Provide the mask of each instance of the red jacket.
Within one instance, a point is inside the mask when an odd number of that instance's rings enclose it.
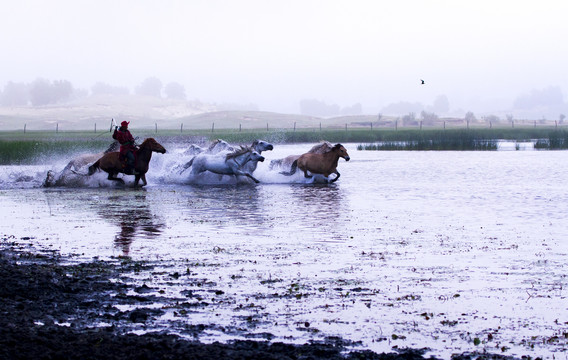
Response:
[[[135,141],[132,135],[128,129],[123,130],[122,127],[114,130],[112,137],[121,144],[120,149],[120,153],[123,155],[129,151],[135,152],[136,148],[135,145]]]

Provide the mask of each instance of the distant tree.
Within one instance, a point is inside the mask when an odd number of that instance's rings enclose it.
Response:
[[[37,78],[30,86],[30,101],[33,106],[37,106],[46,105],[54,102],[54,96],[53,96],[51,83],[47,79]]]
[[[129,92],[128,88],[124,87],[119,87],[100,82],[98,82],[91,87],[91,91],[92,95],[127,95],[130,93]]]
[[[465,114],[465,120],[468,122],[473,122],[477,120],[473,112],[469,111]]]
[[[559,117],[559,123],[562,124],[563,124],[566,117],[564,114],[560,114]]]
[[[439,118],[435,113],[431,112],[422,111],[421,113],[421,117],[425,125],[434,125],[439,119]]]
[[[513,122],[514,120],[514,116],[512,114],[508,114],[507,113],[506,118],[508,122]]]
[[[484,117],[484,120],[488,122],[493,122],[491,123],[499,122],[500,120],[500,118],[498,116],[494,115],[488,115]]]
[[[62,102],[70,99],[75,92],[74,88],[70,82],[66,80],[59,80],[52,83],[48,80],[39,78],[29,85],[29,91],[30,101],[33,106],[38,106]]]
[[[164,90],[166,97],[170,99],[185,100],[186,98],[185,90],[184,86],[176,82],[170,82],[165,86]]]
[[[359,103],[357,103],[351,106],[345,107],[340,110],[340,114],[345,115],[358,115],[362,114],[362,105]]]
[[[402,117],[402,124],[403,126],[416,125],[417,123],[416,119],[415,114],[413,111]]]
[[[155,77],[151,77],[146,79],[137,87],[135,91],[136,95],[152,96],[157,97],[161,97],[161,91],[163,86],[161,81]]]
[[[10,81],[6,84],[2,93],[0,97],[0,104],[3,106],[23,106],[28,104],[29,100],[29,93],[28,86],[23,83],[15,83]]]
[[[70,81],[64,80],[56,80],[51,84],[52,97],[53,101],[57,103],[65,101],[70,99],[74,92],[73,86]]]

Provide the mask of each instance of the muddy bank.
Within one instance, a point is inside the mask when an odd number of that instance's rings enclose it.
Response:
[[[72,258],[62,259],[56,251],[39,251],[25,247],[13,240],[4,238],[0,244],[0,272],[2,279],[0,283],[0,359],[51,359],[55,358],[78,359],[93,358],[116,359],[424,359],[428,349],[394,349],[390,354],[379,354],[366,350],[353,350],[353,345],[339,338],[331,337],[322,342],[299,345],[269,342],[270,334],[266,334],[265,340],[241,340],[224,343],[205,344],[189,338],[196,337],[210,325],[188,327],[182,337],[164,332],[154,332],[137,335],[131,331],[142,331],[163,312],[160,308],[120,311],[120,306],[152,302],[178,302],[179,299],[156,299],[155,295],[147,296],[145,288],[128,282],[129,275],[151,265],[126,261],[94,261],[86,263],[74,263]],[[512,359],[505,356],[482,354],[458,354],[453,359]]]

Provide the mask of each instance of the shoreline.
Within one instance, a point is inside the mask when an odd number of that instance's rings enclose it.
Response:
[[[41,251],[20,243],[15,239],[3,236],[0,245],[0,271],[3,277],[0,289],[0,359],[55,358],[77,359],[90,358],[123,359],[157,358],[172,359],[307,359],[436,359],[425,355],[429,349],[395,349],[390,353],[378,354],[369,350],[347,350],[352,344],[340,338],[328,337],[324,342],[312,342],[300,345],[254,340],[235,340],[224,343],[217,342],[206,344],[162,331],[136,335],[130,332],[133,325],[142,329],[159,314],[160,310],[143,310],[121,311],[115,306],[145,301],[144,289],[119,280],[144,266],[143,262],[123,264],[97,260],[67,265],[64,258],[56,251]],[[451,359],[516,359],[509,356],[482,353],[476,354],[465,353],[453,355]],[[195,337],[206,329],[205,325],[196,325],[190,330],[195,332]]]

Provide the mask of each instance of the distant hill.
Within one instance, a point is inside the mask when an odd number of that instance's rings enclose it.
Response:
[[[309,116],[256,111],[219,111],[215,105],[194,101],[172,100],[159,98],[130,95],[109,95],[105,96],[92,96],[67,103],[36,107],[29,106],[15,107],[0,107],[0,131],[7,131],[23,129],[25,125],[27,130],[49,130],[57,128],[61,131],[84,130],[109,128],[112,117],[119,123],[125,120],[130,122],[133,129],[153,128],[157,125],[160,129],[178,129],[183,125],[184,129],[239,128],[247,129],[268,128],[312,128],[320,126],[327,127],[342,127],[346,124],[354,125],[376,121],[376,116],[356,116],[332,118],[321,118]]]

